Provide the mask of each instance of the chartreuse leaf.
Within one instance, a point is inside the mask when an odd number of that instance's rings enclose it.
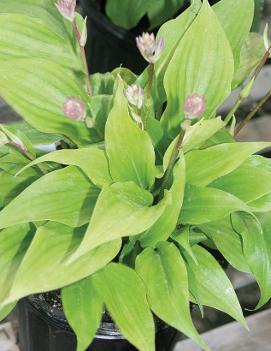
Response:
[[[197,261],[194,255],[192,250],[192,246],[190,242],[190,233],[191,229],[189,226],[185,226],[185,227],[179,230],[175,230],[171,237],[178,245],[180,247],[186,251],[197,264]]]
[[[12,304],[6,306],[0,309],[0,322],[6,318],[12,311],[16,305],[16,303],[12,303]]]
[[[100,325],[103,309],[103,302],[95,290],[93,283],[92,278],[88,277],[68,287],[63,288],[61,293],[64,312],[69,324],[77,335],[77,351],[85,351],[90,344],[95,335],[96,332]]]
[[[214,221],[221,219],[236,211],[245,211],[249,212],[249,207],[239,199],[229,193],[222,191],[218,189],[205,187],[198,187],[190,185],[186,185],[184,200],[180,215],[179,222],[183,224],[192,224],[197,225]]]
[[[101,136],[103,140],[104,138],[104,133],[106,121],[113,104],[113,96],[111,95],[95,95],[97,96],[92,96],[89,103],[90,114],[93,120],[96,129],[100,137]]]
[[[124,94],[124,82],[118,77],[118,88],[114,100],[113,107],[108,117],[105,129],[105,138],[106,152],[109,160],[110,172],[114,181],[132,181],[145,188],[149,188],[153,184],[155,176],[155,155],[151,140],[146,131],[139,128],[129,115],[127,99]]]
[[[254,13],[254,0],[222,0],[213,6],[213,9],[219,20],[221,25],[225,32],[232,49],[232,51],[234,56],[235,68],[238,68],[240,59],[240,54],[242,47],[249,32],[252,24]],[[243,21],[240,21],[240,18],[243,18]]]
[[[209,120],[202,120],[187,128],[183,141],[183,149],[185,153],[191,150],[200,148],[200,147],[220,130],[225,126],[225,124],[221,119],[220,117]]]
[[[162,36],[164,39],[164,48],[161,55],[159,59],[155,64],[155,73],[154,88],[155,94],[160,98],[157,100],[166,101],[166,95],[164,90],[163,81],[165,73],[169,63],[172,58],[175,51],[180,41],[183,37],[185,33],[195,18],[202,3],[198,0],[195,0],[190,7],[175,19],[169,21],[163,24],[159,30],[157,36],[158,41]],[[148,77],[148,67],[139,78],[139,82],[143,81],[147,81]]]
[[[256,215],[261,225],[262,230],[264,239],[265,241],[267,251],[267,255],[268,257],[265,256],[267,259],[266,265],[268,266],[269,273],[270,271],[271,263],[271,214],[270,213],[266,213],[262,214]],[[269,275],[266,275],[266,295],[265,299],[266,301],[270,300],[271,296],[271,275],[270,272]],[[259,304],[261,304],[260,305],[264,303],[263,297],[262,300]]]
[[[261,291],[261,297],[259,302],[257,306],[258,308],[262,306],[270,299],[271,283],[271,265],[268,246],[269,240],[263,233],[262,227],[257,218],[245,213],[241,213],[232,215],[232,224],[235,231],[240,235],[242,239],[244,255],[252,273],[253,273],[256,279]]]
[[[33,233],[30,229],[29,225],[19,225],[1,231],[0,234],[0,295],[0,306],[7,296],[12,286],[16,272],[21,263],[26,251],[30,244],[33,237]],[[2,305],[0,308],[1,312],[0,313],[4,315],[5,313]],[[9,307],[8,305],[5,309],[5,311],[8,311]],[[15,302],[15,300],[11,302]]]
[[[14,107],[15,110],[33,127],[46,133],[60,134],[65,136],[72,140],[75,144],[82,145],[88,144],[101,140],[93,129],[88,129],[83,122],[75,121],[64,115],[63,108],[63,104],[68,96],[75,96],[81,99],[87,104],[89,98],[83,89],[82,84],[73,71],[66,69],[55,63],[41,59],[15,59],[2,61],[0,67],[0,76],[1,80],[0,93],[5,100]],[[14,94],[14,86],[16,86],[16,94]]]
[[[248,204],[250,208],[251,208],[253,212],[267,212],[271,211],[271,191],[269,194],[265,195],[262,197],[258,199],[253,201]]]
[[[136,235],[142,233],[153,225],[160,217],[163,213],[167,204],[172,199],[169,193],[161,202],[156,205],[152,206],[153,198],[149,192],[141,188],[133,182],[119,182],[103,189],[100,194],[98,199],[86,233],[81,245],[73,257],[78,257],[91,249],[111,240],[122,237]]]
[[[243,248],[243,244],[241,236],[234,230],[230,216],[224,219],[214,222],[207,223],[200,226],[200,228],[205,235],[213,241],[217,248],[222,254],[229,263],[235,268],[240,271],[246,272],[250,273],[250,269],[244,255]]]
[[[163,240],[167,240],[173,231],[175,229],[181,208],[183,201],[184,190],[185,184],[185,166],[184,157],[182,153],[180,158],[175,166],[173,173],[173,183],[169,191],[172,198],[171,202],[167,204],[163,213],[159,219],[155,222],[153,226],[148,229],[141,237],[140,242],[143,247],[148,246],[153,246],[158,242]]]
[[[240,64],[238,68],[235,72],[233,83],[233,88],[234,88],[241,84],[249,75],[256,67],[260,62],[265,54],[265,50],[264,43],[262,35],[255,33],[249,33],[241,51]]]
[[[155,249],[151,248],[147,248],[137,257],[136,264],[136,270],[144,282],[147,288],[147,294],[149,303],[151,308],[156,315],[165,322],[177,329],[194,340],[206,350],[208,349],[203,341],[198,334],[193,324],[190,313],[189,297],[187,273],[185,264],[180,253],[174,244],[166,242],[160,242]]]
[[[215,258],[205,249],[197,245],[195,245],[192,249],[198,263],[197,265],[186,253],[184,253],[187,261],[187,267],[189,287],[192,295],[197,297],[201,305],[209,306],[222,311],[228,314],[245,326],[246,324],[239,302],[229,279]]]
[[[111,177],[109,173],[108,162],[104,150],[100,149],[94,146],[93,147],[77,149],[76,150],[70,149],[61,150],[54,152],[49,153],[43,156],[38,158],[30,163],[19,172],[18,174],[29,168],[42,162],[48,162],[48,161],[66,165],[73,165],[79,167],[89,178],[93,183],[99,187],[112,183]]]
[[[261,197],[266,195],[271,192],[271,172],[254,165],[253,163],[253,159],[248,159],[239,167],[232,172],[214,181],[211,186],[225,191],[230,193],[234,195],[243,201],[247,203],[258,199]]]
[[[37,18],[42,20],[55,32],[60,36],[66,37],[67,34],[63,25],[63,22],[58,19],[60,19],[60,15],[56,7],[54,6],[55,0],[35,0],[33,3],[33,0],[26,0],[22,1],[12,0],[1,0],[1,4],[0,13],[13,14],[20,14],[24,15],[29,16],[29,22],[33,18]]]
[[[96,273],[92,278],[97,292],[103,301],[110,314],[119,328],[123,336],[140,351],[154,351],[155,347],[154,343],[155,331],[153,318],[147,302],[145,286],[134,270],[123,265],[114,263],[111,263],[102,270]]]
[[[254,153],[271,145],[267,142],[243,142],[241,143],[229,143],[216,145],[202,150],[196,150],[192,151],[186,155],[187,175],[187,182],[194,185],[201,186],[207,185],[216,179],[225,175],[231,172],[237,168],[248,158]]]
[[[30,247],[27,252],[18,270],[9,295],[5,302],[7,304],[17,300],[27,295],[59,289],[76,282],[94,273],[98,270],[102,268],[116,256],[120,249],[121,244],[120,240],[114,240],[91,251],[86,252],[86,254],[81,256],[79,260],[74,260],[72,264],[68,264],[67,260],[79,246],[84,234],[85,227],[74,229],[61,224],[51,222],[38,228]]]
[[[0,59],[1,61],[13,58],[31,58],[35,57],[48,59],[64,66],[80,69],[80,65],[74,51],[67,38],[60,36],[51,29],[47,23],[40,19],[31,17],[25,15],[12,13],[6,14],[0,13],[0,25],[2,29],[0,36]]]
[[[85,175],[76,167],[70,166],[63,169],[52,172],[45,175],[33,183],[5,207],[0,213],[0,228],[6,228],[18,224],[38,221],[49,220],[55,221],[75,227],[80,226],[88,222],[91,214],[96,202],[99,193],[99,189],[89,182]]]
[[[167,68],[164,79],[164,84],[167,97],[167,107],[162,117],[161,121],[167,135],[174,138],[178,133],[180,128],[180,124],[184,116],[183,108],[186,97],[194,93],[204,95],[207,102],[206,111],[204,115],[206,119],[214,117],[215,112],[218,107],[231,91],[231,84],[233,76],[233,59],[232,52],[224,32],[216,16],[213,12],[207,0],[204,0],[198,15],[187,31],[183,38],[180,42]],[[223,71],[223,76],[220,75]]]

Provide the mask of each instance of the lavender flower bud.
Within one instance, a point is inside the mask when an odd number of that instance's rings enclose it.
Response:
[[[184,111],[187,119],[192,119],[197,117],[201,115],[205,112],[206,108],[206,104],[204,96],[201,96],[195,93],[186,98],[184,106]]]
[[[141,109],[143,104],[144,94],[144,92],[141,86],[135,84],[128,86],[128,87],[125,91],[125,95],[129,103],[135,106],[139,109]]]
[[[70,118],[76,121],[84,121],[86,116],[86,112],[84,103],[83,102],[83,101],[78,98],[74,97],[67,97],[66,101],[64,102],[63,109],[64,114]]]
[[[162,51],[164,47],[164,40],[162,36],[157,42],[153,33],[149,34],[150,33],[143,33],[142,36],[137,37],[136,39],[136,43],[139,50],[141,54],[144,58],[148,62],[153,64],[158,61],[161,55]]]
[[[75,16],[76,0],[58,0],[58,3],[57,1],[56,6],[63,17],[64,17],[71,22],[73,22]]]

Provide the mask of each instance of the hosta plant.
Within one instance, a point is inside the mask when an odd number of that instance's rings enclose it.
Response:
[[[271,298],[271,161],[254,153],[271,146],[268,142],[236,142],[235,135],[244,124],[235,126],[234,115],[240,103],[247,97],[260,70],[270,54],[270,45],[266,29],[264,38],[249,34],[254,12],[254,0],[235,0],[235,12],[228,0],[222,0],[212,9],[207,0],[195,0],[183,14],[162,26],[156,37],[146,33],[137,39],[138,48],[150,65],[139,77],[122,67],[108,73],[89,76],[84,49],[86,38],[85,20],[75,12],[75,0],[59,0],[56,7],[53,0],[0,0],[0,94],[26,121],[11,125],[2,125],[0,136],[1,202],[0,223],[0,315],[3,319],[19,300],[29,295],[61,289],[64,312],[78,339],[78,350],[85,350],[93,338],[101,321],[102,312],[106,308],[126,339],[141,351],[154,351],[154,315],[196,341],[204,350],[208,349],[193,325],[190,312],[191,301],[200,307],[211,306],[228,314],[246,326],[240,305],[229,279],[209,250],[216,249],[238,270],[252,274],[258,282],[261,297],[257,307],[264,305]],[[247,81],[236,103],[223,122],[216,111],[234,88],[247,77]],[[48,145],[53,145],[59,150],[48,152]],[[255,109],[268,99],[270,92]]]

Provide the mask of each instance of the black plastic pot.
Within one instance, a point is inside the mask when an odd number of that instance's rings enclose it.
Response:
[[[79,0],[83,8],[84,14],[88,16],[88,40],[86,49],[90,72],[93,73],[99,72],[104,73],[112,70],[121,65],[130,69],[136,73],[141,73],[147,65],[146,61],[141,56],[135,44],[135,37],[138,33],[128,31],[113,24],[102,12],[100,5],[101,1],[89,0]]]
[[[76,351],[76,337],[69,326],[62,311],[58,310],[53,312],[49,304],[34,296],[20,301],[18,305],[19,333],[19,346],[21,351]],[[103,322],[93,342],[87,351],[136,351],[136,349],[124,339],[113,323],[109,323]],[[163,324],[159,324],[156,336],[156,351],[171,351],[176,344],[177,334],[176,330]]]

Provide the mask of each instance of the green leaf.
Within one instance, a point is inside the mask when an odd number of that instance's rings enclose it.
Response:
[[[113,98],[112,95],[99,95],[95,96],[92,96],[89,103],[90,114],[93,120],[96,129],[99,135],[103,140],[104,138],[104,134],[106,122],[109,114],[112,107],[113,102]]]
[[[67,38],[60,36],[51,29],[47,23],[40,19],[20,14],[6,14],[0,13],[0,25],[2,29],[0,36],[0,58],[1,62],[15,58],[43,58],[60,64],[63,66],[76,69],[80,69],[80,62]]]
[[[184,157],[182,154],[180,159],[177,163],[174,169],[173,176],[173,183],[168,193],[171,194],[172,200],[165,208],[164,212],[154,225],[145,232],[141,237],[140,242],[143,247],[156,245],[155,244],[160,241],[167,240],[175,228],[178,220],[179,215],[183,201],[184,190],[185,184],[185,166]]]
[[[194,185],[201,186],[207,185],[216,179],[225,175],[231,172],[237,168],[249,157],[254,153],[271,145],[267,142],[243,142],[241,143],[229,143],[212,146],[206,149],[192,151],[186,155],[187,173],[187,182]]]
[[[214,257],[203,248],[197,245],[192,248],[192,249],[199,264],[197,264],[191,259],[189,255],[185,255],[188,263],[187,265],[189,288],[193,296],[197,296],[201,305],[204,305],[212,307],[227,313],[246,327],[246,322],[243,316],[241,308],[231,283],[221,267]]]
[[[38,221],[49,220],[55,221],[75,227],[80,226],[88,222],[91,214],[96,202],[99,193],[99,189],[93,186],[79,169],[72,166],[63,169],[52,172],[42,177],[33,183],[5,207],[0,213],[0,228],[6,228],[18,224]]]
[[[1,273],[0,278],[0,305],[3,301],[8,295],[13,283],[15,275],[19,267],[27,249],[29,246],[33,237],[33,233],[28,225],[19,225],[0,231],[0,269]],[[1,311],[2,311],[3,306],[0,306]],[[5,310],[9,308],[8,305]],[[17,300],[11,301],[13,302]],[[2,312],[3,314],[6,312]]]
[[[93,250],[89,251],[71,264],[66,263],[68,259],[79,246],[84,234],[84,227],[74,229],[64,225],[51,222],[38,228],[30,247],[27,252],[18,270],[9,295],[5,302],[7,304],[28,295],[38,293],[55,290],[76,282],[94,273],[102,268],[116,256],[120,249],[120,240],[112,241]]]
[[[241,213],[239,214],[234,214],[232,217],[232,224],[235,231],[241,236],[243,244],[243,249],[246,259],[251,271],[254,275],[260,288],[261,292],[261,297],[259,302],[257,306],[258,308],[264,305],[270,299],[271,283],[271,266],[270,261],[268,243],[269,245],[269,239],[263,233],[260,222],[256,218],[248,214]]]
[[[74,150],[70,149],[61,150],[49,153],[31,162],[19,172],[19,174],[29,168],[42,162],[54,162],[65,165],[71,165],[79,167],[88,177],[96,186],[101,187],[111,184],[112,180],[110,174],[109,175],[108,162],[104,150],[100,149],[95,146],[87,148],[83,148]]]
[[[114,90],[115,80],[115,78],[111,72],[108,72],[104,73],[97,73],[90,75],[90,78],[93,89],[93,97],[101,95],[112,95]]]
[[[204,96],[207,102],[206,111],[204,115],[207,119],[214,117],[217,108],[230,93],[233,74],[233,59],[232,52],[224,32],[220,25],[207,0],[204,1],[197,17],[187,31],[177,48],[172,59],[169,64],[164,78],[164,82],[167,98],[167,107],[162,117],[161,121],[167,136],[174,138],[178,133],[180,128],[180,124],[184,116],[183,108],[186,97],[194,93],[197,93]]]
[[[197,149],[201,147],[203,143],[207,141],[226,125],[225,124],[221,119],[220,117],[209,120],[202,120],[198,122],[192,126],[187,129],[183,140],[183,149],[185,153],[194,149]]]
[[[253,164],[253,159],[248,159],[239,167],[232,172],[214,181],[211,186],[222,190],[230,193],[234,195],[243,201],[247,203],[258,199],[261,197],[266,195],[271,192],[271,172],[264,169],[258,167]]]
[[[64,115],[63,108],[63,104],[68,96],[75,96],[82,99],[87,106],[89,98],[83,89],[83,85],[73,72],[64,68],[59,65],[52,62],[40,59],[31,59],[15,59],[1,62],[0,69],[0,76],[1,80],[0,93],[4,98],[30,125],[39,130],[46,133],[60,134],[66,136],[78,145],[86,145],[100,140],[95,131],[86,127],[84,123],[75,121]],[[16,94],[14,94],[14,88],[16,85]]]
[[[229,263],[235,268],[240,271],[249,273],[250,269],[244,255],[242,238],[240,236],[233,228],[231,218],[229,217],[220,221],[212,222],[208,223],[200,226],[200,230],[212,240],[218,249]]]
[[[207,351],[207,347],[198,334],[193,324],[190,313],[189,297],[187,273],[185,264],[178,250],[174,244],[166,242],[162,242],[157,245],[157,249],[149,248],[145,249],[138,257],[136,261],[136,270],[143,280],[147,288],[147,294],[149,303],[151,308],[156,315],[165,322],[196,341],[202,347]]]
[[[140,351],[154,351],[155,349],[154,341],[155,333],[153,318],[147,302],[145,286],[137,274],[131,269],[123,265],[114,263],[110,263],[107,267],[97,273],[93,276],[93,280],[96,290],[105,304],[110,314],[119,328],[123,336]]]
[[[63,289],[62,290],[61,294],[64,312],[69,324],[72,328],[77,336],[77,351],[85,351],[90,344],[96,333],[96,332],[100,325],[103,308],[103,303],[99,296],[96,292],[91,278],[89,277]]]
[[[233,83],[233,88],[238,86],[245,80],[261,61],[266,51],[264,45],[263,38],[260,34],[256,33],[249,33],[247,38],[241,51],[240,65],[239,66],[235,73]]]
[[[155,64],[155,75],[154,86],[153,90],[157,96],[157,100],[162,102],[166,100],[166,95],[164,89],[163,81],[166,70],[173,55],[179,43],[195,18],[202,3],[198,0],[192,2],[192,5],[185,11],[175,19],[169,21],[163,24],[159,30],[157,36],[158,41],[162,36],[164,39],[164,48],[159,59]],[[148,68],[147,68],[138,79],[141,84],[145,85],[148,79]],[[152,1],[152,6],[154,5]]]
[[[33,3],[33,0],[26,0],[22,1],[14,0],[1,0],[0,13],[5,14],[19,14],[29,16],[29,22],[34,18],[41,19],[46,24],[55,32],[60,36],[67,37],[67,33],[64,25],[62,20],[61,22],[61,16],[58,11],[56,7],[54,6],[55,0],[35,0]]]
[[[159,26],[166,21],[171,17],[173,17],[180,10],[184,3],[184,0],[157,0],[154,2],[150,0],[149,3],[148,16],[150,20],[151,24],[151,28],[154,28]]]
[[[154,183],[155,173],[155,155],[151,140],[147,133],[139,128],[129,115],[128,108],[128,103],[124,93],[124,83],[120,78],[118,81],[118,88],[114,100],[113,107],[108,117],[105,130],[105,138],[106,152],[108,156],[111,176],[116,181],[132,181],[145,188],[149,188]]]
[[[193,232],[189,226],[187,226],[180,230],[175,230],[171,237],[178,245],[178,247],[187,252],[195,262],[196,264],[197,262],[197,261],[192,250],[192,246],[190,242],[190,230],[193,234]]]
[[[108,0],[106,3],[106,13],[113,23],[128,30],[136,26],[141,18],[143,17],[146,12],[148,7],[147,0]]]
[[[11,304],[6,306],[0,309],[0,322],[6,318],[12,311],[15,308],[16,304],[17,303],[13,303]]]
[[[222,0],[213,6],[213,9],[219,20],[221,25],[225,32],[232,49],[235,65],[235,69],[239,67],[241,49],[250,30],[252,24],[254,13],[254,0]],[[241,17],[243,20],[239,21]]]
[[[248,204],[252,211],[255,212],[267,212],[271,211],[271,191],[270,193],[256,200],[251,202]]]
[[[151,194],[138,186],[132,182],[127,182],[123,183],[119,182],[103,189],[100,194],[83,241],[79,249],[74,256],[78,257],[91,249],[96,247],[101,244],[117,238],[135,235],[142,233],[153,225],[160,217],[163,213],[166,206],[171,197],[167,195],[161,202],[154,206],[151,206],[153,202],[153,198]]]
[[[214,221],[221,219],[236,211],[245,211],[249,212],[249,208],[242,201],[230,194],[226,192],[217,189],[211,188],[198,187],[190,185],[186,186],[184,201],[180,216],[179,222],[183,224],[192,224],[197,225]]]

